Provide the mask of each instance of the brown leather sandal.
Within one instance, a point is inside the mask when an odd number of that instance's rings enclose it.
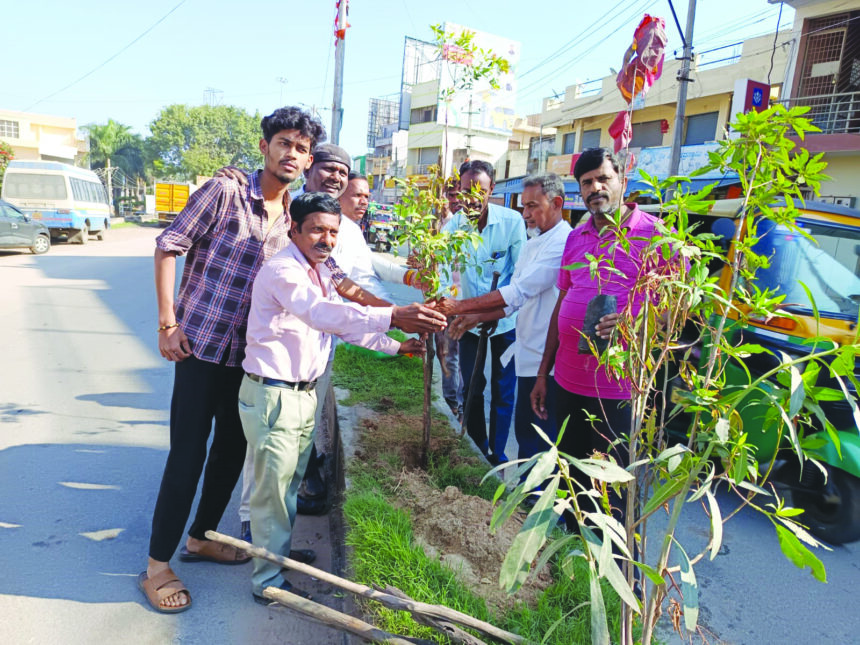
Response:
[[[220,564],[235,565],[244,564],[253,558],[242,550],[229,545],[219,543],[212,541],[206,541],[199,551],[191,552],[184,546],[180,551],[179,559],[184,562],[212,562]]]
[[[138,586],[144,594],[152,608],[157,612],[170,614],[184,612],[192,606],[191,594],[181,581],[171,569],[167,568],[151,578],[147,577],[146,571],[141,572],[138,577]],[[174,607],[163,606],[161,602],[168,597],[178,593],[185,593],[188,600],[187,604]]]

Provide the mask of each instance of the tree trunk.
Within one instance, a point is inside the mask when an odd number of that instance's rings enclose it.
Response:
[[[424,440],[421,458],[422,467],[426,470],[429,464],[429,457],[431,434],[431,390],[435,352],[434,334],[428,334],[425,341],[426,351],[424,359],[424,369],[423,373],[424,379],[423,422],[423,436]]]

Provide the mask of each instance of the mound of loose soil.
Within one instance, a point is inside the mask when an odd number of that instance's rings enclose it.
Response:
[[[521,526],[521,521],[514,516],[493,534],[489,529],[493,508],[490,502],[478,497],[466,495],[451,485],[441,492],[429,483],[426,474],[420,471],[405,471],[401,474],[399,489],[402,493],[398,498],[400,505],[410,513],[415,539],[431,557],[439,557],[441,562],[453,570],[459,579],[479,596],[485,599],[492,610],[507,610],[521,601],[533,607],[541,593],[553,582],[547,568],[530,577],[516,594],[509,595],[499,587],[500,568],[505,556]]]

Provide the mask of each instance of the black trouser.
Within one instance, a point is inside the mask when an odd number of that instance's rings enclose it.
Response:
[[[175,364],[175,376],[170,415],[170,448],[153,517],[149,554],[155,560],[168,562],[177,548],[190,513],[199,480],[205,461],[206,465],[201,495],[194,521],[189,530],[189,536],[205,541],[205,531],[216,529],[238,480],[245,458],[246,442],[238,412],[238,393],[243,375],[242,367],[230,367],[197,359],[192,356]],[[214,436],[207,460],[206,449],[214,418]]]
[[[602,399],[574,394],[557,384],[556,389],[556,416],[559,432],[565,419],[570,417],[559,445],[559,449],[575,458],[582,459],[589,457],[595,450],[612,455],[619,465],[626,467],[629,463],[627,443],[616,444],[611,450],[609,444],[620,436],[629,436],[631,416],[631,407],[629,399]],[[571,477],[587,489],[591,488],[590,478],[577,468],[571,468]],[[621,512],[617,518],[623,522],[625,500],[618,497],[610,490],[610,503]],[[599,419],[592,425],[586,414],[586,411]],[[571,518],[567,517],[569,527]],[[591,511],[590,507],[583,510]]]

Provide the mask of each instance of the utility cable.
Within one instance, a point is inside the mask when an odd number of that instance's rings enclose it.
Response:
[[[145,36],[174,12],[188,0],[179,0],[181,1],[177,4],[147,29],[118,51],[103,62],[71,83],[51,94],[33,103],[24,110],[26,112],[30,111],[35,106],[57,95],[75,85],[91,75],[109,63]]]

